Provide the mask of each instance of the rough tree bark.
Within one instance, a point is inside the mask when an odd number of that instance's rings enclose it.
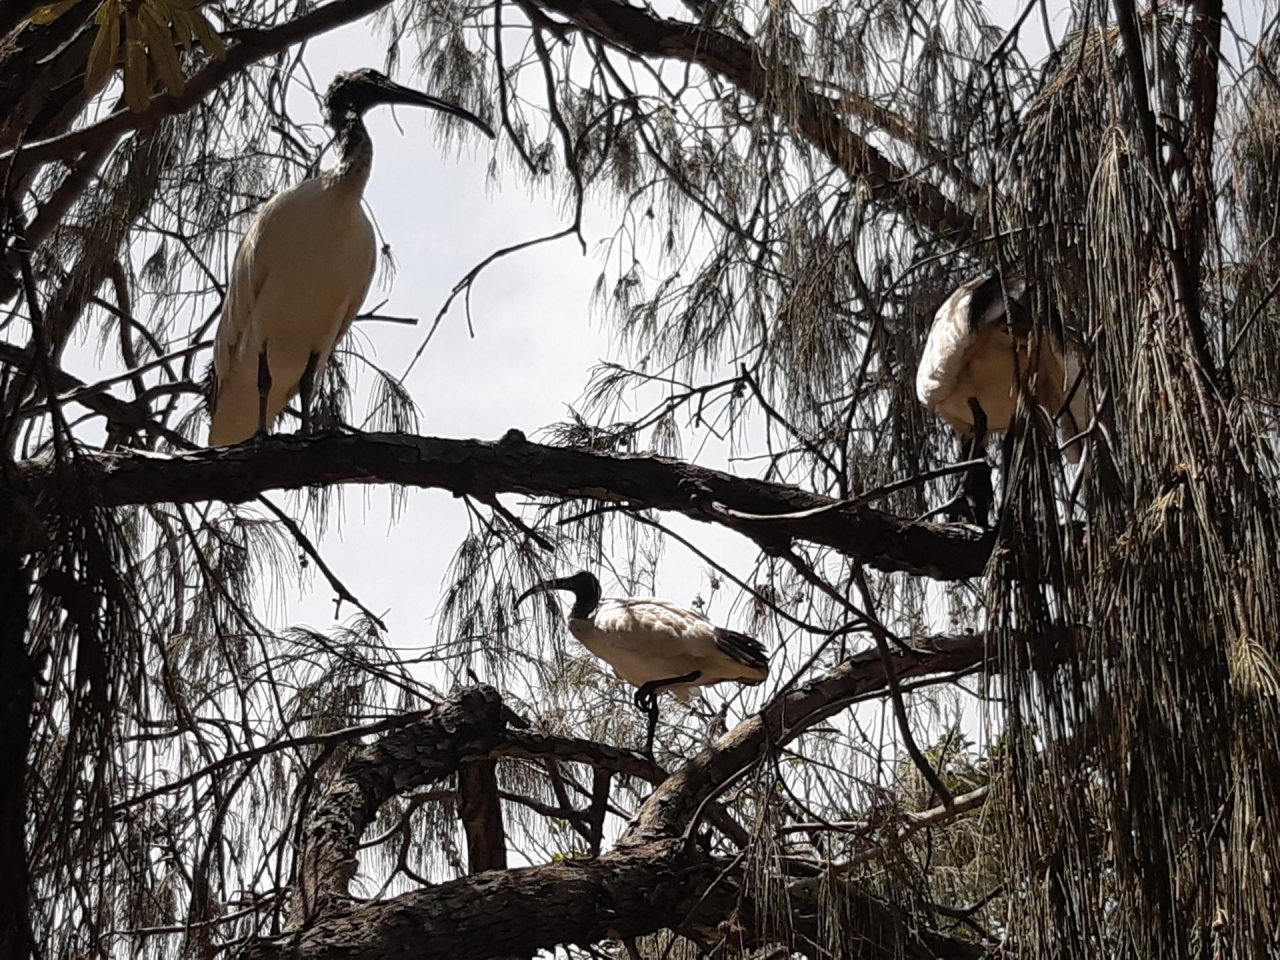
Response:
[[[502,705],[496,690],[483,686],[459,691],[426,718],[360,750],[334,779],[309,823],[300,884],[311,896],[307,925],[285,936],[247,945],[244,960],[330,960],[380,960],[393,955],[407,960],[460,959],[531,955],[540,949],[678,929],[713,939],[729,934],[741,946],[790,941],[793,929],[780,927],[777,912],[756,908],[743,885],[742,864],[710,857],[692,840],[693,818],[708,796],[772,749],[886,682],[884,663],[874,654],[851,657],[826,676],[777,699],[761,714],[731,731],[671,777],[643,803],[631,830],[615,848],[599,857],[510,870],[490,870],[380,901],[354,902],[347,893],[359,837],[391,794],[446,776],[486,750],[503,755]],[[909,958],[974,957],[982,952],[978,945],[912,927],[891,908],[845,883],[841,889],[848,918],[858,921],[857,955]],[[982,661],[983,638],[969,636],[939,640],[934,653],[897,654],[897,669],[904,675],[947,671]],[[817,935],[817,921],[802,909],[819,885],[812,877],[791,883],[800,908],[794,921]]]
[[[493,688],[481,686],[461,692],[418,721],[354,752],[309,816],[303,840],[294,920],[304,924],[348,896],[348,886],[358,867],[357,846],[361,835],[383,804],[394,795],[453,774],[470,759],[480,757],[495,746],[505,723],[500,697]]]
[[[307,925],[283,937],[251,943],[243,953],[246,960],[397,957],[414,960],[528,956],[556,945],[644,935],[671,927],[714,939],[730,934],[742,945],[789,941],[794,930],[779,928],[778,911],[756,909],[745,889],[741,864],[707,856],[695,839],[699,817],[710,812],[710,797],[778,748],[857,699],[886,689],[886,663],[872,650],[848,658],[831,671],[774,699],[761,713],[746,720],[665,779],[642,805],[621,842],[599,857],[510,870],[494,869],[376,902],[354,902],[347,891],[361,834],[391,795],[448,776],[480,757],[547,755],[535,734],[503,730],[503,708],[497,692],[485,685],[457,692],[425,718],[357,751],[328,786],[307,826],[298,894],[308,899]],[[967,957],[981,954],[978,945],[912,927],[893,909],[845,883],[842,900],[859,933],[858,956]],[[932,638],[916,654],[899,651],[890,659],[898,677],[922,676],[968,669],[984,662],[985,638],[975,635]],[[791,882],[797,909],[787,922],[809,930],[797,942],[818,937],[817,910],[806,912],[804,904],[816,904],[819,874]],[[610,768],[627,752],[586,742],[562,745],[561,757]],[[647,778],[649,766],[632,768]]]
[[[610,454],[531,443],[513,429],[497,443],[377,433],[322,437],[274,436],[260,443],[192,452],[170,457],[140,452],[82,455],[85,470],[97,470],[96,498],[103,507],[156,502],[245,501],[271,489],[293,489],[316,484],[379,482],[446,489],[459,496],[516,493],[544,497],[580,497],[680,513],[697,520],[729,527],[756,541],[768,552],[797,539],[831,547],[850,558],[886,571],[902,571],[943,580],[980,576],[992,549],[993,535],[960,525],[920,523],[871,508],[858,499],[843,502],[788,486],[741,477],[656,456]],[[19,465],[24,478],[36,492],[54,481],[55,467],[47,461],[31,461]]]
[[[459,811],[466,837],[468,849],[468,870],[473,873],[506,868],[506,839],[498,787],[495,761],[485,758],[464,761],[458,772]]]

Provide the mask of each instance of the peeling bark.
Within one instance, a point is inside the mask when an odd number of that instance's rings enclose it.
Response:
[[[994,537],[960,525],[915,522],[854,502],[843,502],[788,486],[738,476],[656,456],[610,454],[530,443],[517,431],[510,431],[498,443],[379,433],[311,437],[278,435],[261,442],[164,457],[144,452],[82,455],[85,470],[98,469],[95,493],[101,507],[164,502],[186,503],[211,500],[242,502],[267,491],[343,483],[392,483],[486,497],[501,493],[592,499],[680,513],[699,521],[727,526],[758,542],[767,552],[797,539],[830,547],[859,562],[881,569],[947,580],[980,576],[991,552]],[[45,460],[20,463],[19,471],[36,491],[55,482],[55,467]]]
[[[916,927],[905,914],[835,877],[795,881],[786,906],[754,904],[746,891],[742,862],[713,859],[689,839],[697,813],[713,807],[710,798],[741,771],[814,724],[846,708],[855,699],[885,687],[886,663],[875,653],[854,656],[806,686],[784,693],[666,779],[641,807],[627,836],[617,847],[597,857],[510,870],[489,870],[382,901],[354,903],[346,896],[359,837],[389,796],[472,765],[478,751],[544,755],[533,734],[502,730],[503,705],[492,687],[461,690],[422,720],[387,735],[355,754],[327,789],[305,834],[302,875],[309,905],[305,925],[287,936],[250,943],[242,955],[251,960],[370,960],[393,956],[406,960],[524,957],[561,944],[588,944],[675,928],[715,940],[727,937],[742,948],[780,941],[813,956],[925,958],[978,956],[981,947]],[[981,635],[936,638],[919,654],[897,653],[893,667],[904,677],[960,670],[982,663],[985,643]],[[609,770],[619,758],[616,747],[562,743],[559,753]],[[838,885],[842,942],[822,945],[832,935],[822,910],[824,885]]]
[[[686,855],[682,840],[668,840],[611,853],[594,860],[572,861],[472,875],[382,901],[363,903],[325,918],[294,936],[256,943],[244,953],[245,960],[379,960],[393,956],[410,960],[487,960],[498,955],[527,955],[555,944],[590,944],[614,936],[637,936],[682,923],[713,927],[732,907],[738,891],[734,881],[717,882],[718,866],[695,855]]]

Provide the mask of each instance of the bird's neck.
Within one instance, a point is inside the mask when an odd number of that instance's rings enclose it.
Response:
[[[336,166],[326,173],[326,179],[333,185],[351,189],[358,193],[362,193],[368,181],[372,167],[373,151],[372,142],[362,118],[354,113],[346,116],[336,130],[336,142],[339,160]]]
[[[591,619],[598,608],[600,600],[600,593],[598,585],[593,589],[589,585],[585,586],[577,586],[573,587],[574,604],[569,615],[571,619],[577,619],[584,620]]]

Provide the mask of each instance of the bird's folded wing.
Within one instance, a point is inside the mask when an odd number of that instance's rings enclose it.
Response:
[[[964,286],[951,295],[938,309],[923,350],[917,372],[916,387],[919,401],[931,408],[944,401],[951,394],[974,336],[970,321],[972,290]]]
[[[763,645],[756,639],[741,633],[724,628],[717,627],[715,631],[715,642],[718,649],[736,661],[750,667],[763,670],[768,670],[768,655]]]
[[[371,244],[368,260],[368,267],[364,284],[352,301],[348,304],[345,318],[334,342],[335,344],[343,338],[349,330],[366,297],[376,270],[376,252]]]
[[[240,350],[241,343],[249,329],[254,304],[265,277],[254,277],[254,255],[261,212],[242,239],[236,253],[230,278],[225,292],[215,344],[215,368],[221,378],[227,376]]]

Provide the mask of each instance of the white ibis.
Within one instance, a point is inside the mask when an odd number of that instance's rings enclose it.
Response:
[[[649,716],[645,753],[650,756],[658,714],[657,693],[663,689],[686,701],[695,688],[731,681],[751,685],[762,683],[768,676],[768,656],[763,646],[754,638],[715,625],[702,614],[666,600],[653,598],[601,599],[601,586],[595,575],[584,571],[569,577],[549,580],[535,585],[518,598],[516,606],[535,593],[557,590],[572,591],[575,600],[568,620],[569,632],[596,656],[609,663],[619,678],[636,687],[634,705]]]
[[[375,271],[376,246],[374,230],[361,204],[372,166],[372,143],[362,117],[374,105],[401,103],[432,108],[466,119],[493,137],[491,127],[465,109],[400,85],[371,68],[337,75],[325,96],[328,123],[334,130],[338,153],[338,165],[275,195],[259,210],[239,246],[228,285],[216,339],[209,445],[233,444],[265,433],[296,392],[300,394],[303,433],[311,430],[311,399],[315,381],[361,306]]]
[[[1027,382],[1036,401],[1057,421],[1066,445],[1063,453],[1071,463],[1079,462],[1084,448],[1079,435],[1089,416],[1087,393],[1080,379],[1078,355],[1053,330],[1045,331],[1032,350],[1032,317],[1020,299],[1026,291],[1022,277],[992,272],[963,284],[949,296],[936,313],[917,371],[916,388],[920,401],[950,424],[962,436],[967,437],[965,459],[982,459],[987,435],[1008,430],[1016,412],[1020,383]],[[983,465],[967,470],[960,495],[968,499],[975,521],[987,524],[992,497],[990,473]]]

